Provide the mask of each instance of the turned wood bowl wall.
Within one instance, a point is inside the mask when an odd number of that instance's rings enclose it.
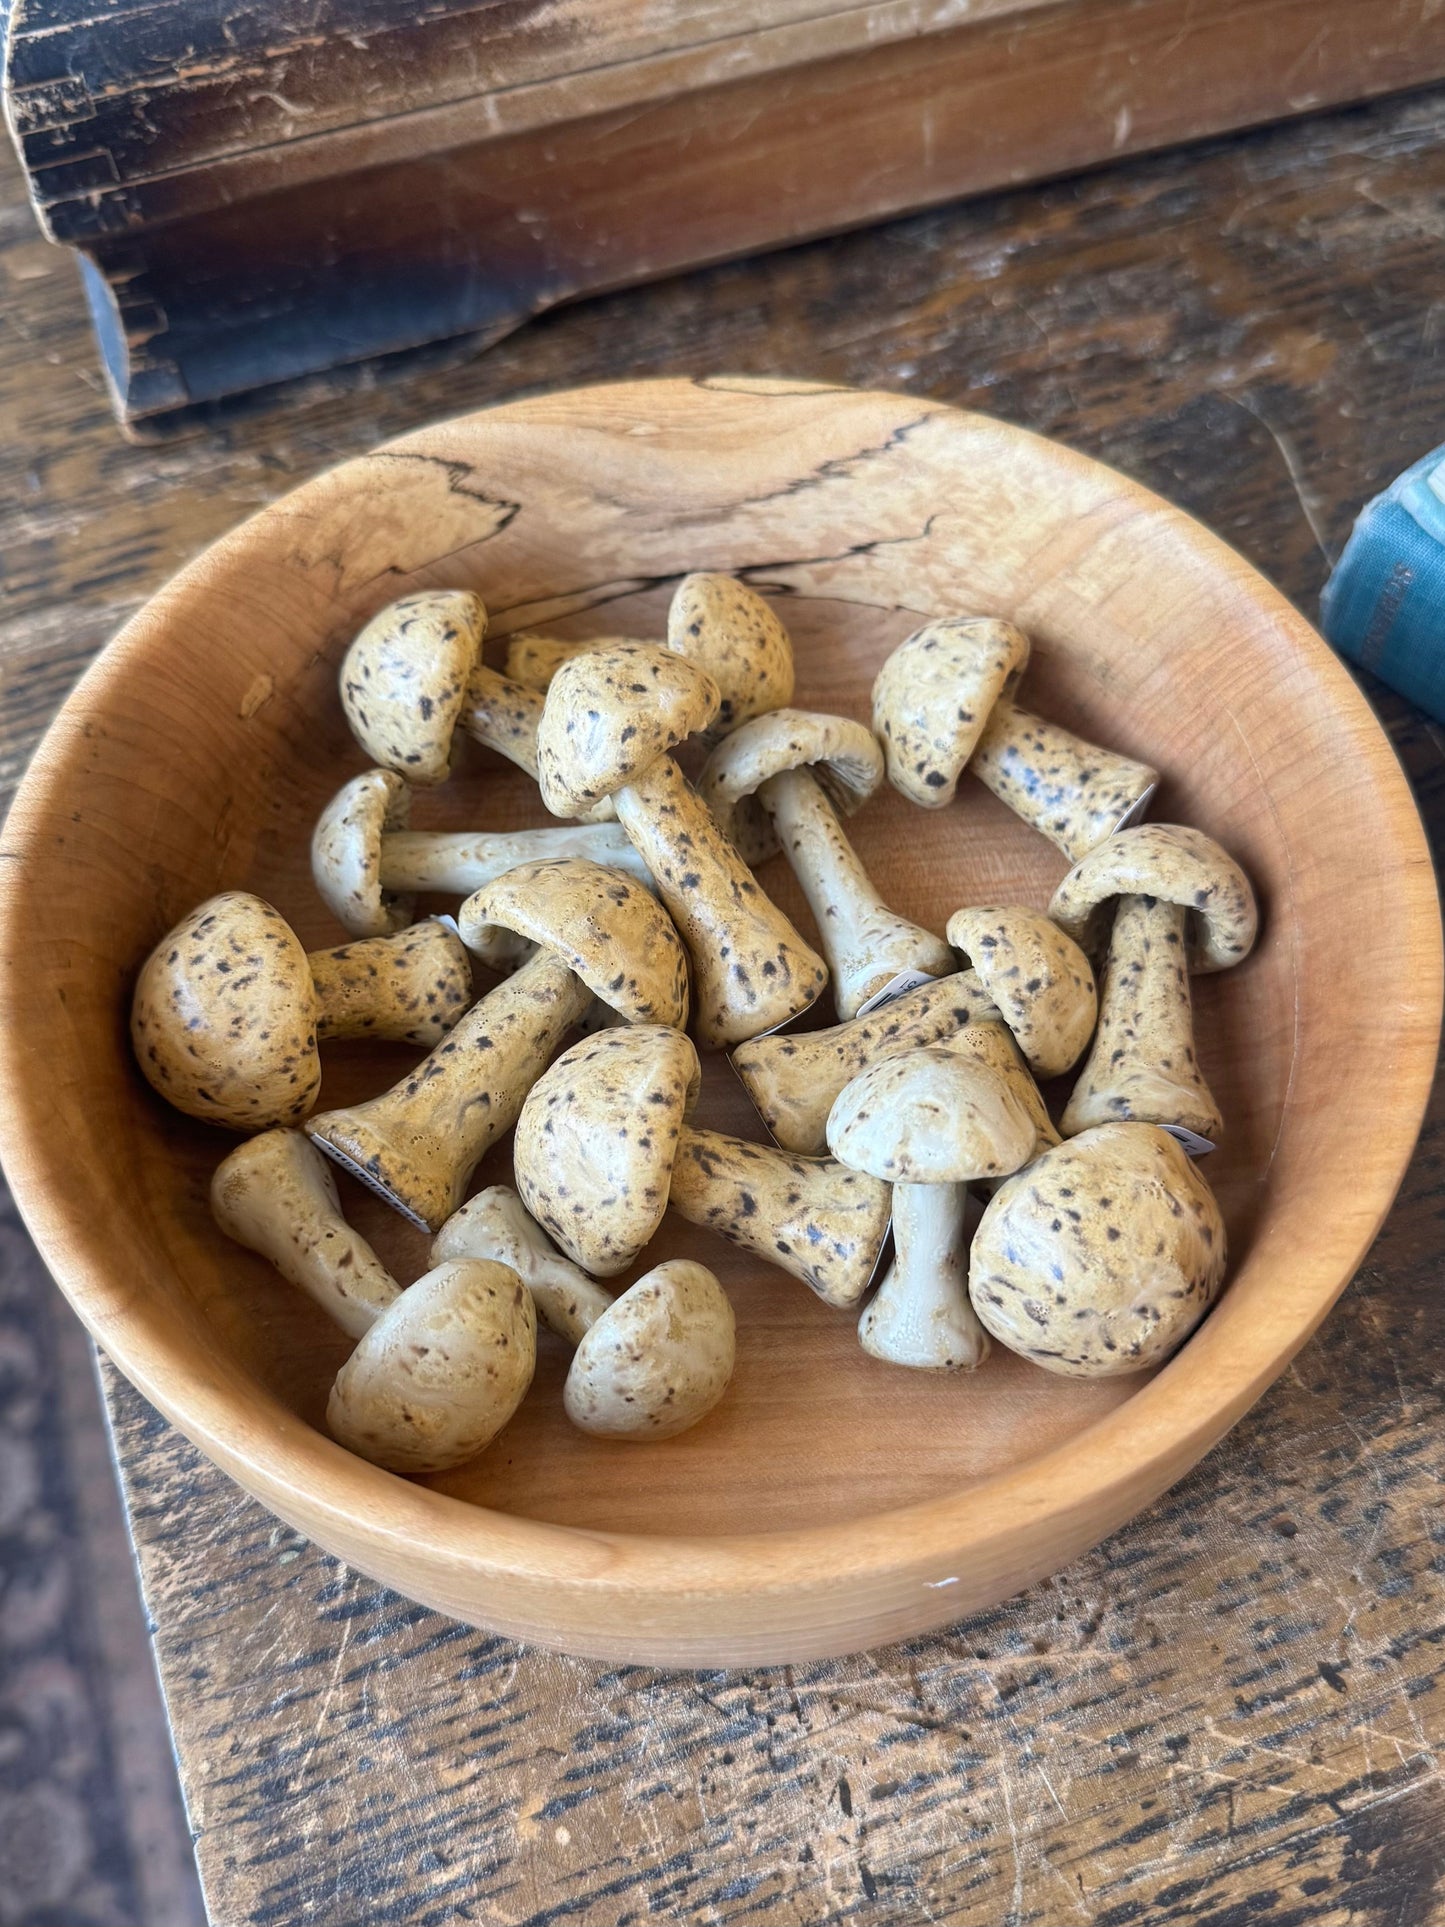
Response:
[[[666,381],[547,396],[430,428],[321,477],[248,522],[172,581],[99,658],[45,741],[13,811],[3,845],[5,1162],[28,1221],[76,1311],[137,1385],[243,1485],[325,1547],[419,1599],[462,1617],[582,1653],[688,1663],[789,1659],[849,1650],[942,1623],[1063,1563],[1166,1488],[1258,1396],[1344,1288],[1387,1208],[1410,1151],[1433,1070],[1440,1006],[1439,922],[1428,853],[1404,780],[1366,704],[1310,627],[1239,558],[1183,515],[1109,470],[1015,429],[909,398],[774,383]],[[870,682],[887,651],[924,618],[949,611],[1006,614],[1036,638],[1022,701],[1164,771],[1153,816],[1205,827],[1245,863],[1262,898],[1262,942],[1243,969],[1195,981],[1199,1053],[1228,1120],[1226,1144],[1205,1166],[1228,1221],[1233,1260],[1224,1300],[1184,1351],[1156,1377],[1071,1384],[998,1352],[974,1378],[906,1374],[864,1356],[850,1316],[672,1217],[639,1265],[693,1255],[717,1270],[739,1311],[739,1367],[729,1398],[703,1426],[665,1445],[604,1444],[571,1430],[560,1411],[566,1349],[544,1339],[533,1394],[495,1447],[462,1470],[410,1484],[351,1458],[319,1430],[329,1383],[349,1344],[314,1307],[212,1227],[206,1185],[233,1140],[186,1120],[154,1098],[129,1058],[125,1021],[135,968],[168,925],[215,889],[250,887],[276,903],[312,947],[342,939],[310,887],[306,846],[321,803],[366,761],[347,734],[335,694],[335,666],[358,624],[392,598],[423,585],[475,588],[492,610],[492,635],[538,626],[569,635],[659,634],[676,576],[697,567],[738,572],[777,603],[797,646],[799,703],[867,718]],[[888,789],[853,822],[856,845],[893,904],[936,929],[964,902],[1046,901],[1066,862],[970,779],[948,811],[919,813]],[[530,780],[470,748],[454,781],[417,801],[416,827],[517,827],[547,821]],[[413,1061],[400,1046],[338,1046],[327,1054],[323,1104],[373,1093]],[[427,1240],[345,1179],[345,1208],[406,1280],[424,1268]],[[724,1058],[707,1062],[700,1122],[766,1137]],[[760,876],[806,932],[812,928],[789,871],[775,858]],[[506,1145],[484,1162],[478,1184],[508,1177]]]

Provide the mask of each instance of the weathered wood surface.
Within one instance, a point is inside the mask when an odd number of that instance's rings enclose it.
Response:
[[[791,0],[768,8],[755,0],[442,0],[419,10],[371,0],[246,7],[178,0],[97,11],[88,0],[14,0],[5,57],[6,108],[45,232],[80,249],[108,378],[127,417],[137,419],[373,355],[467,333],[495,338],[547,305],[978,191],[1435,79],[1445,72],[1445,17],[1433,0],[977,0],[920,7],[915,0]]]
[[[110,1387],[150,1605],[214,1918],[219,1922],[597,1922],[666,1918],[737,1922],[1208,1922],[1210,1927],[1377,1927],[1445,1921],[1439,1560],[1442,1112],[1437,1100],[1399,1206],[1355,1286],[1296,1367],[1172,1497],[1053,1583],[949,1634],[854,1660],[780,1673],[672,1678],[528,1653],[418,1612],[315,1554],[237,1495],[121,1386]],[[154,450],[120,446],[95,386],[64,263],[30,239],[14,202],[6,222],[4,565],[5,770],[12,774],[74,673],[119,619],[186,554],[293,479],[415,422],[532,386],[631,373],[725,367],[899,385],[1002,413],[1113,460],[1216,525],[1309,609],[1359,498],[1436,440],[1445,409],[1438,274],[1445,98],[1437,94],[946,213],[558,314],[466,368],[414,364],[216,420]],[[1445,743],[1387,693],[1380,700],[1433,828],[1445,826]]]

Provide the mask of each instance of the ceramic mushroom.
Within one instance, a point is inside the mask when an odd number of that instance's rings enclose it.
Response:
[[[1199,1067],[1194,1046],[1190,974],[1228,969],[1248,956],[1257,934],[1257,910],[1251,886],[1237,863],[1211,838],[1190,827],[1150,823],[1126,830],[1080,861],[1056,890],[1050,913],[1062,927],[1097,952],[1107,937],[1097,1034],[1061,1122],[1066,1137],[1107,1121],[1136,1120],[1184,1131],[1210,1150],[1223,1127],[1219,1110]]]
[[[468,895],[524,863],[559,857],[578,857],[623,871],[650,887],[651,879],[629,840],[616,823],[594,823],[505,832],[412,832],[408,827],[412,790],[390,770],[372,769],[352,779],[330,800],[317,822],[311,845],[311,869],[318,892],[337,919],[353,936],[374,936],[398,929],[410,921],[417,892]]]
[[[1217,1297],[1226,1267],[1226,1234],[1214,1195],[1176,1141],[1147,1123],[1112,1123],[1091,1128],[1057,1146],[999,1188],[983,1214],[971,1247],[969,1296],[982,1323],[999,1342],[1054,1373],[1095,1378],[1133,1372],[1162,1362],[1191,1331]]]
[[[136,1057],[152,1086],[180,1111],[205,1121],[248,1133],[301,1122],[314,1104],[320,1085],[319,1041],[364,1036],[431,1047],[447,1034],[471,1000],[471,970],[465,949],[450,928],[432,919],[392,935],[308,953],[277,910],[246,892],[225,892],[202,903],[164,937],[142,967],[132,1001],[131,1036]]]
[[[331,1172],[309,1141],[297,1131],[273,1130],[245,1142],[219,1165],[211,1185],[212,1214],[226,1235],[268,1259],[288,1281],[302,1288],[358,1343],[333,1384],[327,1425],[339,1441],[374,1463],[401,1472],[440,1471],[475,1455],[511,1417],[531,1381],[535,1355],[535,1318],[530,1297],[514,1273],[499,1263],[434,1261],[433,1269],[404,1291],[342,1214]]]
[[[988,1340],[968,1300],[964,1221],[967,1184],[1009,1176],[1036,1155],[1037,1125],[1010,1079],[986,1063],[938,1047],[909,1052],[875,1064],[846,1086],[832,1106],[827,1125],[828,1145],[840,1162],[892,1185],[895,1259],[860,1321],[859,1338],[864,1349],[884,1362],[934,1371],[972,1370],[988,1355]]]
[[[1158,780],[1155,770],[1093,745],[1017,707],[1011,693],[1029,658],[1030,641],[1015,625],[992,617],[942,618],[922,627],[896,648],[883,665],[873,688],[873,729],[884,745],[889,781],[920,808],[940,808],[951,802],[965,765],[1023,819],[1076,861],[1145,808]]]
[[[733,1051],[731,1061],[774,1139],[789,1151],[812,1155],[825,1149],[828,1110],[846,1083],[871,1065],[906,1050],[942,1045],[984,1049],[1011,1072],[1045,1121],[1050,1143],[1055,1135],[1015,1044],[1034,1071],[1051,1077],[1077,1060],[1095,1020],[1093,974],[1080,950],[1036,911],[1013,908],[956,914],[949,931],[970,950],[978,966],[921,986],[865,1016],[826,1030],[752,1040]]]
[[[678,1213],[802,1279],[824,1302],[844,1308],[857,1304],[871,1280],[889,1226],[888,1186],[829,1160],[802,1160],[722,1134],[692,1128],[687,1120],[698,1091],[699,1065],[692,1043],[677,1031],[640,1028],[604,1032],[567,1050],[533,1088],[518,1122],[513,1154],[517,1185],[528,1210],[575,1261],[596,1277],[625,1271],[657,1231],[669,1202]]]
[[[508,1265],[531,1291],[539,1317],[555,1333],[576,1346],[586,1331],[614,1304],[613,1296],[559,1253],[526,1210],[515,1191],[499,1184],[477,1193],[448,1218],[431,1245],[431,1264],[462,1257],[488,1259]]]
[[[319,1146],[416,1224],[435,1232],[456,1209],[478,1160],[514,1123],[524,1098],[567,1034],[599,999],[630,1023],[684,1024],[688,1006],[686,959],[673,926],[650,894],[623,875],[579,859],[556,859],[515,868],[467,900],[458,915],[467,946],[486,954],[496,932],[514,932],[538,948],[512,976],[473,1006],[442,1045],[406,1078],[374,1100],[313,1116],[306,1129]]]
[[[531,1295],[512,1270],[498,1263],[465,1259],[445,1262],[416,1281],[371,1325],[334,1381],[327,1408],[327,1426],[337,1441],[380,1467],[406,1474],[437,1472],[465,1462],[488,1445],[515,1413],[531,1382],[535,1364],[536,1318]]]
[[[588,653],[565,663],[552,682],[538,736],[539,778],[544,803],[558,816],[575,816],[610,794],[620,821],[642,857],[692,957],[697,1032],[704,1047],[720,1047],[776,1028],[813,1004],[827,981],[826,967],[764,893],[668,752],[717,714],[718,688],[706,674],[668,651],[637,643]]]
[[[211,1212],[227,1237],[268,1259],[288,1281],[302,1289],[352,1338],[360,1338],[400,1294],[401,1288],[368,1244],[345,1220],[330,1167],[300,1131],[275,1129],[244,1141],[215,1171],[210,1190]]]
[[[825,1155],[827,1114],[841,1089],[856,1075],[885,1056],[949,1041],[967,1025],[1001,1019],[975,972],[959,972],[917,988],[865,1016],[824,1029],[757,1038],[737,1047],[729,1058],[775,1142],[788,1151],[807,1156]]]
[[[791,702],[794,684],[793,653],[787,631],[766,602],[751,589],[726,574],[698,573],[682,579],[669,610],[666,647],[705,670],[719,686],[720,702],[716,717],[698,734],[712,745],[749,719]],[[528,688],[545,692],[558,669],[573,657],[611,646],[625,639],[611,638],[572,643],[531,635],[510,638],[507,661],[508,677]]]
[[[492,749],[536,777],[536,732],[542,710],[541,698],[486,666],[480,657],[488,619],[482,599],[468,590],[434,590],[407,596],[383,608],[359,631],[344,657],[339,677],[342,705],[354,737],[375,763],[421,788],[440,784],[450,775],[457,731]],[[612,814],[605,805],[592,812],[596,817]]]
[[[1089,959],[1076,943],[1042,912],[1019,906],[961,909],[948,918],[948,943],[975,972],[1034,1073],[1049,1079],[1073,1068],[1088,1045],[1097,1020],[1097,991]]]
[[[730,1381],[735,1357],[735,1326],[730,1304],[713,1274],[700,1264],[679,1260],[660,1264],[615,1299],[558,1252],[512,1190],[496,1185],[470,1199],[445,1225],[432,1246],[433,1265],[451,1257],[489,1257],[510,1265],[530,1288],[539,1315],[552,1331],[577,1349],[564,1388],[564,1409],[579,1429],[601,1436],[626,1439],[665,1439],[692,1427],[716,1405]]]
[[[658,1440],[673,1437],[695,1425],[717,1405],[731,1380],[735,1359],[735,1323],[731,1305],[713,1273],[700,1263],[672,1259],[656,1266],[613,1301],[608,1310],[582,1334],[564,1386],[564,1407],[571,1422],[584,1432],[613,1439]]]
[[[865,1003],[906,971],[939,978],[957,969],[951,949],[941,938],[889,909],[870,879],[840,823],[872,796],[884,777],[883,754],[871,732],[862,723],[786,707],[743,723],[713,750],[699,780],[698,793],[745,862],[754,867],[782,848],[814,914],[840,1018],[851,1019]]]

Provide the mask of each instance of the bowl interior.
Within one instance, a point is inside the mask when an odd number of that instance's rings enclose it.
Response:
[[[87,1258],[57,1266],[90,1325],[183,1422],[193,1403],[226,1412],[240,1452],[294,1418],[316,1427],[348,1341],[261,1261],[227,1243],[210,1223],[206,1186],[233,1140],[178,1117],[153,1096],[129,1060],[124,1021],[135,967],[169,923],[218,887],[247,887],[274,901],[312,948],[342,940],[309,883],[308,836],[321,804],[366,761],[346,732],[335,693],[336,663],[361,620],[413,586],[474,587],[493,610],[493,635],[543,625],[565,635],[660,635],[675,577],[693,568],[739,569],[781,609],[797,648],[798,704],[868,718],[871,679],[891,646],[936,612],[1012,615],[1036,638],[1022,701],[1163,771],[1154,817],[1205,827],[1244,862],[1262,898],[1263,938],[1244,968],[1195,982],[1199,1054],[1227,1118],[1227,1141],[1205,1167],[1230,1229],[1231,1279],[1202,1365],[1192,1344],[1169,1371],[1218,1371],[1235,1337],[1275,1325],[1299,1341],[1342,1283],[1390,1187],[1351,1196],[1352,1128],[1341,1086],[1419,1106],[1421,1025],[1434,1023],[1433,952],[1413,978],[1391,965],[1369,1008],[1340,915],[1387,938],[1402,914],[1389,871],[1418,873],[1424,852],[1378,732],[1342,674],[1295,616],[1219,544],[1118,476],[1012,430],[899,398],[658,384],[531,403],[440,427],[322,479],[228,537],[143,612],[75,696],[12,820],[7,994],[27,1208],[44,1192],[51,1232]],[[650,1535],[713,1535],[848,1522],[1013,1472],[1134,1401],[1146,1381],[1066,1382],[997,1351],[977,1376],[944,1379],[885,1368],[860,1352],[853,1318],[827,1310],[801,1285],[670,1216],[640,1265],[691,1255],[717,1270],[739,1313],[739,1369],[720,1410],[689,1435],[644,1449],[589,1440],[565,1423],[559,1398],[568,1352],[544,1337],[533,1394],[495,1448],[430,1484],[455,1497],[533,1520]],[[969,778],[951,809],[921,814],[887,788],[852,821],[855,845],[894,906],[938,931],[962,903],[1046,902],[1067,863]],[[547,822],[533,783],[497,757],[469,748],[452,783],[417,800],[414,827],[508,828]],[[343,1046],[327,1053],[323,1105],[371,1094],[403,1073],[415,1056],[395,1046]],[[343,1177],[344,1206],[404,1280],[424,1270],[428,1240]],[[763,1140],[764,1132],[724,1058],[707,1061],[699,1122]],[[1330,1276],[1292,1299],[1283,1284],[1307,1221]],[[786,864],[774,858],[759,875],[806,934],[813,926]],[[477,1185],[509,1179],[506,1144],[483,1163]],[[1242,1342],[1240,1374],[1260,1368]]]

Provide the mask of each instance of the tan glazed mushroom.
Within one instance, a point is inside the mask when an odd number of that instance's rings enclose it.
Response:
[[[693,1427],[719,1403],[731,1379],[735,1361],[735,1323],[732,1308],[715,1275],[700,1263],[670,1259],[653,1268],[610,1304],[609,1309],[580,1335],[564,1389],[564,1408],[573,1425],[594,1436],[631,1440],[663,1440]]]
[[[776,1028],[814,1003],[827,981],[826,967],[764,893],[668,752],[711,720],[717,713],[718,688],[704,672],[664,650],[637,643],[581,655],[562,666],[549,689],[538,739],[539,777],[544,804],[557,815],[574,816],[611,794],[619,819],[642,858],[691,955],[698,1039],[707,1048],[722,1047]]]
[[[337,1441],[377,1465],[404,1474],[434,1473],[465,1462],[483,1449],[514,1415],[530,1384],[535,1366],[536,1318],[531,1295],[511,1269],[497,1263],[465,1259],[445,1262],[416,1281],[372,1324],[337,1375],[328,1402],[327,1425]]]
[[[732,1308],[713,1274],[701,1265],[679,1259],[658,1265],[616,1299],[558,1252],[510,1188],[498,1185],[476,1195],[450,1219],[432,1245],[431,1263],[454,1257],[492,1258],[509,1265],[530,1289],[539,1315],[552,1331],[577,1349],[564,1389],[564,1408],[579,1429],[610,1438],[665,1439],[693,1426],[718,1403],[731,1377],[736,1350]]]
[[[951,949],[940,937],[889,909],[870,879],[840,823],[872,796],[884,778],[883,755],[870,729],[841,717],[783,708],[744,723],[713,750],[699,780],[698,793],[745,862],[754,867],[782,848],[801,886],[816,922],[839,1016],[845,1020],[905,971],[939,978],[957,969]]]
[[[318,1041],[363,1036],[431,1047],[445,1036],[471,1001],[471,970],[465,949],[452,930],[433,919],[392,935],[308,953],[278,911],[257,896],[228,891],[203,902],[164,937],[141,968],[132,1003],[131,1036],[136,1057],[152,1086],[179,1110],[204,1121],[248,1132],[301,1122],[317,1099],[321,1076]]]
[[[1211,1147],[1222,1129],[1221,1114],[1196,1060],[1189,975],[1232,967],[1250,953],[1258,929],[1253,889],[1237,863],[1212,839],[1192,827],[1151,824],[1125,830],[1078,863],[1058,887],[1050,911],[1056,922],[1097,953],[1108,933],[1097,1034],[1061,1122],[1066,1137],[1107,1121],[1136,1120],[1184,1130]],[[1116,904],[1110,930],[1109,905]]]
[[[1034,1105],[1047,1122],[1041,1101],[1010,1039],[1017,1041],[1030,1066],[1042,1076],[1053,1076],[1075,1063],[1093,1028],[1096,1006],[1092,973],[1083,952],[1036,911],[1014,908],[957,912],[949,925],[951,935],[978,966],[921,986],[876,1011],[827,1030],[752,1040],[734,1050],[731,1060],[768,1129],[783,1149],[813,1155],[825,1149],[827,1112],[845,1085],[870,1065],[912,1049],[959,1044],[984,1049],[1026,1083]]]
[[[859,1323],[862,1348],[884,1362],[934,1371],[972,1370],[987,1357],[988,1341],[968,1299],[964,1228],[967,1184],[1011,1175],[1036,1154],[1036,1121],[1011,1079],[990,1065],[943,1048],[916,1050],[874,1065],[847,1085],[832,1106],[827,1127],[828,1146],[843,1164],[892,1184],[895,1259]]]
[[[929,623],[902,642],[885,661],[873,688],[873,729],[883,742],[890,782],[919,807],[938,809],[950,803],[966,766],[1024,820],[1076,860],[1146,808],[1158,780],[1156,770],[1095,746],[1015,705],[1011,693],[1029,658],[1030,640],[1012,623],[988,617],[951,617]]]
[[[436,1231],[460,1204],[468,1180],[484,1152],[512,1126],[527,1092],[565,1038],[598,998],[631,1024],[684,1024],[687,1014],[687,966],[680,940],[650,893],[618,873],[578,859],[559,859],[517,867],[466,901],[458,916],[468,947],[487,946],[495,930],[512,931],[539,947],[514,975],[474,1005],[443,1044],[394,1088],[361,1104],[316,1115],[306,1128],[323,1149],[421,1227]]]
[[[654,1235],[669,1204],[683,1216],[802,1279],[825,1303],[846,1308],[858,1303],[872,1278],[888,1230],[890,1203],[888,1186],[828,1159],[804,1160],[687,1124],[699,1087],[699,1061],[690,1040],[677,1031],[638,1028],[603,1032],[568,1049],[536,1084],[518,1122],[513,1152],[517,1186],[529,1211],[573,1259],[592,1275],[608,1277],[627,1269]]]
[[[726,574],[700,573],[685,577],[674,594],[669,613],[666,647],[705,670],[720,687],[718,716],[698,734],[711,745],[752,718],[790,703],[794,686],[793,652],[787,632],[768,604],[751,589]],[[532,635],[517,635],[509,640],[507,675],[526,688],[545,692],[558,668],[576,656],[616,645],[623,638],[606,638],[573,643]]]
[[[374,763],[404,778],[410,785],[428,787],[444,782],[450,774],[457,731],[537,776],[536,736],[542,710],[541,698],[486,666],[480,658],[488,620],[482,598],[467,590],[438,590],[419,592],[386,606],[364,626],[348,648],[339,677],[342,705],[354,737]],[[612,815],[605,803],[591,814],[597,817]]]
[[[401,1288],[364,1238],[344,1218],[331,1168],[302,1133],[278,1128],[246,1140],[219,1165],[211,1182],[210,1199],[213,1216],[227,1237],[268,1259],[286,1279],[306,1292],[347,1334],[359,1339],[400,1294]]]
[[[307,1139],[296,1131],[275,1130],[249,1140],[224,1160],[211,1181],[212,1214],[225,1234],[268,1259],[286,1279],[307,1292],[359,1344],[333,1384],[327,1425],[339,1441],[374,1463],[402,1472],[438,1471],[474,1456],[511,1417],[530,1383],[535,1356],[535,1317],[530,1296],[512,1271],[499,1263],[441,1261],[405,1292],[342,1214],[331,1172]]]
[[[1083,950],[1044,913],[1021,906],[963,908],[951,915],[946,926],[949,945],[973,970],[1036,1075],[1049,1079],[1071,1069],[1086,1050],[1098,1016],[1097,994],[1092,968]]]
[[[377,768],[352,778],[329,802],[317,822],[311,845],[311,873],[322,900],[352,936],[372,936],[394,931],[410,922],[416,893],[468,895],[524,863],[559,857],[577,857],[622,870],[650,887],[651,879],[629,840],[616,823],[592,823],[507,832],[411,831],[408,827],[412,792],[394,772]]]
[[[999,1342],[1056,1374],[1080,1377],[1114,1376],[1161,1363],[1192,1330],[1216,1298],[1226,1269],[1226,1234],[1214,1195],[1177,1142],[1152,1124],[1114,1123],[1094,1127],[1052,1149],[1000,1187],[984,1212],[970,1251],[970,1296],[981,1322]]]

